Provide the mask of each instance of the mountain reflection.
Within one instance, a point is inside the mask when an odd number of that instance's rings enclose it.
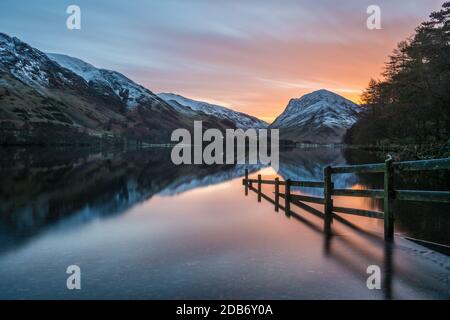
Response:
[[[274,179],[275,171],[255,165],[174,166],[170,158],[171,149],[109,150],[39,148],[35,149],[0,149],[0,287],[4,288],[0,297],[15,298],[73,298],[72,292],[58,289],[67,266],[75,263],[85,269],[90,289],[81,291],[79,298],[122,298],[263,297],[323,297],[323,289],[338,271],[341,279],[332,296],[364,298],[448,297],[448,258],[397,236],[395,245],[386,247],[382,237],[383,221],[337,214],[332,219],[324,219],[321,205],[292,205],[290,214],[276,215],[271,201],[259,203],[255,194],[246,196],[240,179],[248,168],[253,178],[257,173]],[[299,149],[281,152],[279,176],[285,179],[322,181],[323,166],[346,164],[342,149]],[[396,217],[397,232],[436,242],[433,235],[446,233],[449,219],[441,218],[432,224],[399,207]],[[365,287],[367,265],[379,265],[385,274],[384,292],[369,292]],[[380,182],[369,177],[336,175],[333,182],[346,188],[354,187],[371,188]],[[335,200],[338,206],[375,210],[381,210],[371,199],[341,197]],[[263,186],[264,199],[273,198],[274,186]],[[296,192],[323,193],[322,189],[302,190]],[[242,283],[242,274],[250,281]],[[443,275],[438,279],[428,276]]]
[[[323,181],[323,175],[324,167],[329,166],[334,166],[343,165],[347,163],[345,158],[341,149],[335,148],[310,148],[306,149],[294,149],[288,152],[284,152],[280,154],[280,166],[279,175],[285,180],[289,179],[299,181]],[[342,188],[352,186],[357,183],[358,180],[356,175],[352,174],[341,174],[333,176],[333,181],[337,188]],[[302,189],[305,193],[316,195],[323,194],[323,190],[315,188],[295,188],[293,189]]]
[[[0,251],[5,244],[20,242],[52,225],[62,221],[71,226],[97,218],[109,217],[123,213],[134,205],[149,199],[155,195],[170,196],[201,187],[209,186],[243,176],[247,167],[252,173],[262,167],[258,165],[221,165],[209,166],[189,165],[175,166],[170,159],[170,149],[112,150],[94,150],[81,148],[74,150],[51,148],[37,148],[35,149],[2,149],[0,155],[0,229],[3,240]],[[340,150],[336,149],[309,150],[306,152],[298,150],[280,153],[280,174],[284,179],[305,180],[322,180],[323,166],[343,164],[345,160]],[[356,177],[341,175],[336,182],[347,185],[352,184]],[[8,241],[4,238],[12,237],[15,241]],[[323,192],[316,189],[309,192]]]
[[[223,165],[207,166],[189,165],[175,166],[170,159],[170,149],[110,150],[40,148],[32,149],[1,149],[0,154],[0,173],[2,178],[0,184],[0,252],[20,243],[52,226],[71,228],[97,218],[106,218],[124,213],[133,206],[151,198],[156,195],[170,196],[198,188],[216,184],[243,176],[246,168],[253,172],[262,168],[258,165]],[[322,180],[323,166],[342,164],[345,160],[340,151],[335,149],[321,150],[297,150],[281,153],[279,174],[286,179],[305,180]],[[341,176],[343,183],[350,183],[351,177]],[[309,190],[314,193],[322,190]]]
[[[209,166],[189,165],[175,166],[170,159],[170,149],[157,148],[136,150],[94,150],[86,148],[72,149],[44,148],[28,149],[2,148],[0,152],[0,253],[21,245],[50,228],[73,228],[93,220],[108,218],[125,213],[134,206],[150,199],[156,195],[170,197],[197,188],[210,186],[244,176],[246,167],[252,173],[262,169],[260,165],[219,165]],[[449,244],[448,233],[441,231],[449,228],[448,205],[412,203],[395,203],[396,226],[414,237],[443,244]],[[318,148],[316,149],[296,149],[280,152],[280,163],[278,175],[282,178],[303,181],[323,181],[323,167],[347,164],[350,157],[339,148]],[[382,175],[367,175],[342,174],[333,176],[333,182],[337,188],[382,188]],[[372,210],[383,210],[381,201],[370,199],[337,199],[342,206]],[[292,188],[298,192],[320,196],[324,190],[315,188]],[[445,178],[435,177],[427,181],[434,186],[440,185]],[[396,177],[396,183],[402,187],[402,177]],[[432,212],[435,218],[431,221],[427,218]],[[354,156],[350,158],[351,163],[355,162]],[[371,161],[364,159],[355,163]]]
[[[135,205],[151,198],[156,195],[169,196],[197,188],[219,183],[243,176],[246,168],[252,171],[258,170],[260,166],[227,165],[205,166],[177,166],[172,164],[169,149],[149,149],[129,151],[98,151],[86,149],[73,150],[57,149],[46,149],[26,150],[4,149],[0,155],[0,173],[2,178],[0,184],[0,253],[20,244],[51,226],[57,226],[62,228],[75,226],[97,218],[105,218],[123,213]]]

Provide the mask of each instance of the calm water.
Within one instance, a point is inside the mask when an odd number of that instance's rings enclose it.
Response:
[[[242,183],[245,166],[200,167],[171,165],[169,151],[162,149],[104,152],[89,150],[72,151],[53,149],[22,150],[1,149],[0,157],[0,299],[176,299],[180,298],[287,299],[450,299],[450,257],[404,238],[409,237],[450,245],[450,206],[414,204],[396,204],[396,245],[387,245],[382,241],[383,221],[345,215],[332,223],[331,232],[324,232],[324,221],[307,210],[293,206],[294,215],[288,219],[283,212],[275,213],[272,203],[265,201],[258,203],[254,192],[245,197]],[[359,162],[373,162],[380,159],[366,153],[350,154],[338,149],[283,151],[279,174],[282,179],[321,180],[323,166]],[[339,187],[366,188],[379,186],[382,180],[375,176],[336,175],[334,182]],[[82,269],[82,291],[66,290],[66,267],[75,264]],[[382,203],[362,198],[339,198],[336,205],[367,209],[382,210]],[[370,265],[379,265],[383,273],[383,290],[368,290],[366,268]],[[444,189],[448,180],[439,175],[423,181],[423,177],[399,177],[397,183],[413,182]],[[252,166],[252,175],[277,176],[273,169]],[[320,194],[322,190],[298,189],[303,194]],[[273,188],[262,189],[268,197],[273,197]]]

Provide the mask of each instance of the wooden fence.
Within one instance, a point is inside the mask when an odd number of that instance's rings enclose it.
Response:
[[[319,204],[324,206],[324,215],[332,219],[333,214],[337,213],[355,215],[384,220],[384,237],[386,241],[392,241],[394,236],[394,221],[393,200],[450,203],[450,191],[399,190],[395,188],[394,177],[394,172],[450,170],[450,158],[433,160],[398,162],[394,162],[390,157],[384,163],[360,165],[338,166],[336,167],[328,166],[324,168],[324,181],[294,181],[289,179],[285,181],[281,181],[277,178],[273,180],[264,180],[260,174],[257,179],[249,179],[247,169],[243,181],[245,188],[245,194],[248,195],[248,190],[253,184],[257,184],[257,189],[258,201],[261,202],[262,194],[262,185],[274,185],[275,191],[275,210],[278,211],[280,207],[280,198],[284,198],[284,209],[289,215],[291,203],[296,204],[300,204],[304,202]],[[360,190],[346,189],[336,189],[332,181],[333,175],[342,174],[347,173],[375,173],[384,175],[384,189],[378,189]],[[333,206],[333,196],[360,197],[376,198],[384,200],[384,208],[383,212],[351,208],[339,207]],[[323,189],[323,197],[317,197],[293,194],[290,189],[293,187],[302,187],[319,188]],[[285,193],[280,193],[280,186],[284,186]]]

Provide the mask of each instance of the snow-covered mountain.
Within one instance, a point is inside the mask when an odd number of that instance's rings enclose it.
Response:
[[[271,124],[270,128],[279,128],[282,138],[289,139],[300,142],[325,143],[341,143],[344,133],[358,120],[358,114],[361,110],[359,106],[341,96],[326,90],[319,90],[303,96],[299,99],[292,99],[289,103],[284,112]]]
[[[223,130],[236,127],[231,123],[222,119],[199,111],[188,115],[180,112],[148,90],[118,72],[99,69],[81,60],[67,56],[52,54],[48,55],[17,38],[0,33],[0,144],[80,144],[99,143],[99,139],[113,138],[116,144],[126,141],[165,143],[170,142],[171,132],[179,128],[192,129],[195,120],[204,121],[205,127]]]
[[[126,108],[131,109],[144,105],[149,106],[157,106],[160,111],[169,108],[179,114],[189,117],[207,117],[210,121],[214,118],[231,121],[230,127],[235,126],[245,128],[252,127],[261,128],[269,125],[255,118],[226,108],[184,98],[180,96],[169,94],[156,95],[146,88],[134,82],[122,74],[117,72],[98,68],[80,59],[61,54],[47,53],[48,57],[63,67],[70,70],[82,78],[93,88],[100,94],[120,101]],[[227,125],[226,121],[218,127],[227,126]]]
[[[11,37],[0,32],[0,70],[11,75],[25,84],[39,91],[45,88],[66,87],[73,88],[75,87],[86,88],[87,84],[81,79],[68,70],[63,69],[57,64],[51,60],[42,52],[32,47],[15,37]]]
[[[167,102],[179,112],[186,114],[190,114],[193,112],[202,112],[206,114],[215,116],[219,118],[231,121],[238,128],[244,129],[253,128],[258,129],[268,127],[267,123],[252,116],[239,112],[230,109],[225,107],[191,99],[172,93],[161,93],[157,95]]]
[[[3,131],[1,143],[7,143],[12,139],[17,143],[30,142],[30,138],[40,138],[32,143],[40,143],[58,139],[58,143],[69,143],[81,132],[93,136],[103,136],[107,133],[139,140],[155,142],[167,142],[172,131],[177,128],[191,128],[194,120],[203,120],[208,127],[221,129],[232,128],[267,128],[267,123],[256,118],[221,106],[194,100],[170,93],[162,93],[157,95],[118,72],[98,68],[79,59],[59,54],[46,54],[14,37],[0,33],[0,122],[7,122],[9,127],[14,127],[9,132]],[[359,107],[347,99],[326,90],[320,90],[296,99],[292,99],[286,109],[270,127],[281,128],[281,138],[298,141],[324,143],[339,143],[347,129],[357,121]],[[28,132],[19,130],[25,125],[33,130],[29,133],[35,136],[17,138],[17,132]]]
[[[70,70],[81,77],[88,82],[90,86],[103,95],[111,97],[120,100],[126,107],[131,109],[143,104],[150,105],[160,102],[156,95],[149,90],[140,85],[137,84],[122,74],[117,72],[98,68],[80,59],[61,54],[47,53],[48,57],[63,67]]]

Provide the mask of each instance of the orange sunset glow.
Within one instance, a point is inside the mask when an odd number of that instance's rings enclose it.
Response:
[[[381,30],[369,30],[366,23],[369,16],[366,11],[371,2],[367,0],[337,1],[232,1],[221,3],[201,1],[186,2],[173,0],[168,6],[158,2],[134,1],[121,8],[125,4],[115,4],[107,15],[102,15],[98,5],[90,1],[80,1],[86,12],[85,28],[77,33],[71,33],[57,28],[59,20],[54,22],[46,14],[45,24],[41,21],[38,6],[32,12],[39,12],[28,17],[28,23],[34,28],[17,28],[17,22],[5,17],[2,28],[4,32],[13,34],[45,51],[63,53],[78,57],[99,67],[112,70],[117,70],[156,93],[171,92],[191,98],[221,105],[256,116],[270,122],[282,112],[291,98],[297,98],[312,91],[324,88],[357,102],[362,91],[372,77],[379,77],[388,56],[399,42],[412,35],[417,26],[442,5],[442,0],[389,1],[381,0],[376,3],[381,9]],[[125,10],[128,14],[120,15]]]
[[[309,92],[323,88],[333,91],[355,102],[359,102],[360,93],[367,85],[371,77],[378,78],[388,57],[398,43],[414,33],[414,28],[428,15],[425,13],[440,7],[440,1],[427,1],[427,10],[417,10],[420,14],[414,15],[414,9],[417,5],[405,5],[407,14],[401,12],[400,3],[382,6],[382,30],[368,30],[366,24],[365,5],[355,5],[347,10],[320,6],[320,13],[313,10],[314,5],[308,5],[309,9],[298,8],[303,17],[308,11],[310,15],[303,20],[295,20],[295,14],[286,12],[280,13],[278,18],[271,18],[267,25],[257,19],[245,30],[232,25],[226,33],[217,38],[207,35],[201,36],[188,34],[176,39],[172,47],[173,51],[182,53],[184,61],[196,61],[185,69],[175,67],[172,71],[141,73],[135,75],[149,87],[156,91],[175,92],[188,97],[221,105],[256,116],[268,122],[274,120],[284,109],[291,98],[297,98]],[[260,28],[255,27],[257,23],[261,23]]]

